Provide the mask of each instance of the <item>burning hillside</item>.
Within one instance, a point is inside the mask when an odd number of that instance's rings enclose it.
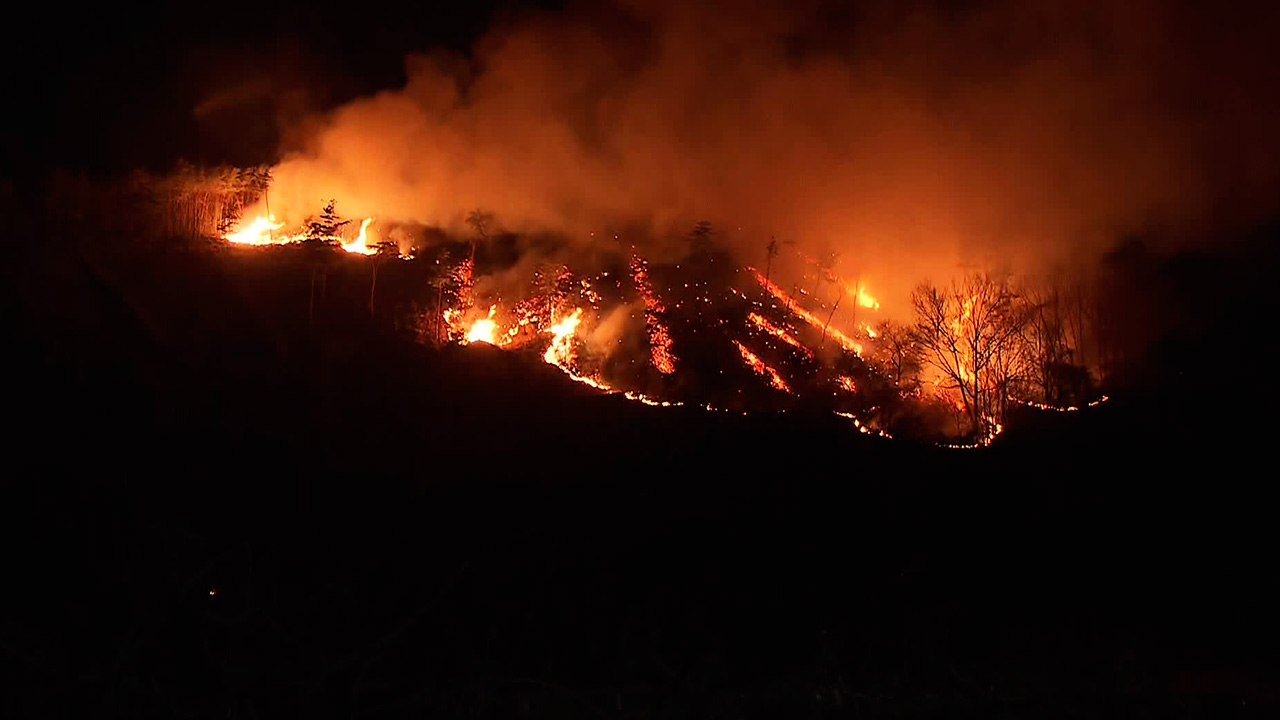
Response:
[[[849,419],[860,432],[889,436],[893,423],[911,412],[909,406],[947,395],[936,387],[927,397],[917,386],[902,387],[886,365],[880,304],[863,283],[842,278],[829,263],[818,273],[805,273],[814,261],[798,252],[789,266],[771,251],[767,270],[739,264],[707,237],[706,226],[695,227],[690,252],[678,262],[651,263],[637,247],[620,244],[612,251],[581,257],[552,252],[504,253],[497,248],[505,241],[477,231],[474,239],[432,247],[406,247],[376,239],[383,233],[372,217],[356,223],[339,219],[332,203],[300,228],[288,228],[266,216],[248,219],[223,237],[234,246],[278,245],[331,250],[354,261],[366,254],[374,264],[384,253],[406,263],[429,262],[437,274],[435,303],[420,312],[426,340],[433,343],[486,344],[536,357],[592,388],[656,406],[684,405],[737,412],[802,410],[829,412]],[[1000,430],[994,419],[973,445],[988,443]]]

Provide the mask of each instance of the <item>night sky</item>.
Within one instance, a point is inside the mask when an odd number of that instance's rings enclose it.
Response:
[[[437,2],[428,0],[385,8],[354,3],[221,3],[205,5],[102,7],[68,13],[50,5],[36,11],[37,17],[25,23],[27,35],[5,49],[4,65],[10,97],[29,100],[15,103],[0,137],[0,150],[6,167],[59,167],[111,172],[137,167],[164,169],[180,157],[199,162],[257,163],[275,160],[279,112],[324,110],[357,96],[404,83],[404,57],[411,51],[440,46],[463,52],[491,21],[503,13],[521,11],[529,2]],[[202,104],[230,92],[238,101],[198,112]]]

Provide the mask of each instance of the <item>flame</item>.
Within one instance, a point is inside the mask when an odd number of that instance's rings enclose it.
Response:
[[[233,243],[252,245],[264,245],[288,242],[291,238],[285,237],[277,238],[273,236],[273,232],[283,227],[284,223],[275,222],[274,216],[257,216],[247,226],[240,230],[226,233],[223,238]]]
[[[552,324],[548,330],[553,336],[551,344],[544,354],[544,361],[562,368],[567,369],[573,359],[573,350],[571,339],[581,321],[582,308],[577,308],[569,315]]]
[[[645,315],[650,344],[652,365],[662,374],[672,374],[675,370],[675,357],[671,350],[672,342],[666,327],[661,320],[661,314],[665,312],[665,308],[655,294],[647,274],[647,263],[637,255],[632,254],[631,268],[634,282],[645,303]]]
[[[791,392],[790,388],[778,372],[765,364],[762,360],[748,349],[741,343],[735,340],[734,343],[738,349],[744,360],[754,371],[761,375],[769,378],[772,385],[777,389],[786,392]]]
[[[859,287],[857,291],[857,303],[863,307],[876,310],[880,310],[880,305],[879,301],[869,294],[863,287]]]
[[[792,335],[785,330],[774,325],[768,320],[757,313],[753,312],[748,315],[748,319],[759,328],[798,349],[806,355],[812,357],[812,352],[804,346]]]
[[[812,313],[803,308],[788,294],[753,267],[749,267],[761,287],[778,299],[786,303],[789,308],[812,326],[820,330],[825,329],[826,334],[830,335],[842,348],[860,357],[863,349],[861,344],[856,342]]]
[[[475,342],[482,342],[490,344],[496,344],[495,340],[496,332],[496,323],[493,319],[496,312],[497,305],[491,305],[489,312],[487,317],[476,320],[471,326],[466,336],[465,340],[467,344]]]
[[[341,246],[344,251],[357,254],[371,255],[376,253],[377,249],[372,247],[368,247],[366,243],[367,231],[368,226],[374,219],[372,216],[363,220],[360,227],[359,233],[356,239],[349,243],[342,244]]]
[[[836,412],[835,415],[851,420],[853,424],[861,433],[871,435],[877,435],[886,438],[892,438],[892,435],[883,430],[873,430],[861,422],[857,417],[850,413],[842,412]]]
[[[853,393],[857,391],[856,385],[853,379],[848,376],[839,376],[837,379],[837,384],[843,389],[851,393]]]
[[[1036,409],[1060,412],[1075,412],[1081,410],[1082,406],[1070,406],[1060,407],[1034,401],[1009,398],[1012,402]],[[1084,407],[1096,407],[1110,400],[1109,396],[1104,395],[1088,403]]]

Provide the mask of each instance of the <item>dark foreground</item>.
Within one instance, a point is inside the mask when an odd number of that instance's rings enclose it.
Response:
[[[1085,414],[1025,414],[993,449],[956,453],[863,437],[831,418],[724,416],[648,408],[591,393],[535,362],[479,347],[440,356],[371,330],[269,343],[252,337],[247,312],[171,297],[163,332],[93,268],[61,266],[31,283],[62,299],[39,308],[22,292],[5,308],[27,319],[12,325],[9,458],[3,489],[6,605],[0,632],[4,717],[843,717],[1272,717],[1277,711],[1277,580],[1262,424],[1241,421],[1238,405],[1194,403],[1203,386],[1136,393]]]

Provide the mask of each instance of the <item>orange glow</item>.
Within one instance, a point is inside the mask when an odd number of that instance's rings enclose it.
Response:
[[[774,325],[767,319],[757,313],[753,312],[749,314],[748,319],[757,327],[774,336],[799,350],[807,356],[812,357],[812,352],[798,341],[795,337],[785,330]]]
[[[666,311],[660,300],[655,295],[647,274],[647,263],[633,252],[631,263],[631,268],[634,282],[645,303],[645,315],[650,344],[652,365],[662,374],[672,374],[675,370],[675,357],[671,350],[672,341],[659,315]]]
[[[734,343],[745,361],[756,373],[769,378],[772,386],[779,390],[786,392],[791,392],[790,388],[778,372],[765,364],[762,360],[748,349],[741,343],[735,340]]]
[[[371,255],[377,252],[377,248],[368,247],[366,243],[367,233],[367,229],[369,225],[374,219],[372,216],[363,220],[360,227],[359,233],[356,239],[349,243],[341,244],[342,249],[347,252],[357,254]]]
[[[471,326],[466,335],[466,343],[482,342],[490,344],[496,344],[496,323],[493,319],[496,312],[497,306],[492,304],[487,317],[476,320]]]
[[[583,311],[582,308],[577,308],[569,315],[552,324],[548,330],[552,335],[552,342],[544,354],[544,360],[548,363],[567,370],[574,357],[573,347],[571,340],[580,324]]]
[[[748,267],[762,287],[776,298],[787,304],[789,308],[812,326],[820,330],[825,328],[826,334],[832,337],[843,349],[861,357],[863,348],[861,344],[856,342],[834,327],[829,327],[827,323],[802,307],[787,293],[753,267]]]
[[[857,391],[856,384],[852,378],[847,376],[839,376],[836,383],[843,389],[848,392],[853,393]]]
[[[284,223],[275,222],[274,216],[258,216],[242,229],[227,233],[223,238],[235,244],[257,245],[280,244],[290,242],[292,238],[285,236],[275,237],[273,233],[283,227]]]

